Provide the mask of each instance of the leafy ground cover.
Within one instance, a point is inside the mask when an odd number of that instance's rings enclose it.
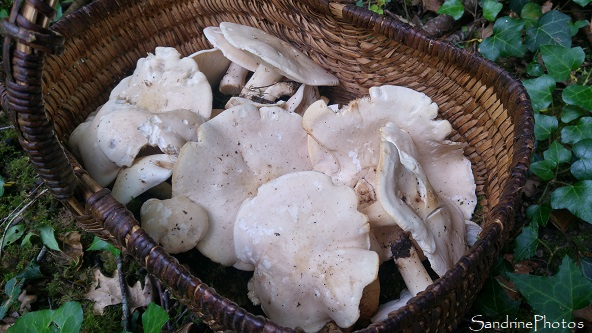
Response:
[[[590,23],[591,0],[557,1],[497,0],[389,0],[359,0],[358,5],[409,23],[432,37],[447,41],[498,63],[522,81],[532,99],[535,115],[536,152],[532,158],[531,176],[525,190],[522,210],[516,214],[519,225],[512,240],[503,251],[471,312],[463,320],[458,332],[485,331],[527,332],[535,329],[526,324],[538,325],[536,331],[568,332],[584,332],[592,328],[592,63]],[[162,328],[171,331],[204,331],[205,327],[174,300],[136,264],[107,244],[77,230],[73,217],[46,192],[23,154],[5,113],[0,112],[0,250],[0,314],[0,332],[55,332],[110,332],[133,331],[158,332]],[[220,278],[229,272],[213,268],[210,284],[218,290],[224,288]],[[0,16],[6,16],[11,1],[3,0],[0,4]],[[83,2],[62,1],[64,11]],[[228,293],[245,295],[243,291],[224,290]]]

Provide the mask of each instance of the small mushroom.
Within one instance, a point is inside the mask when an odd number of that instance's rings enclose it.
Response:
[[[241,97],[252,99],[256,96],[274,103],[274,100],[268,99],[263,95],[264,90],[279,81],[284,77],[297,82],[317,86],[325,85],[330,86],[339,84],[338,79],[312,60],[306,55],[287,42],[258,29],[251,27],[229,22],[221,22],[220,28],[227,42],[260,64],[242,90]]]
[[[225,74],[221,80],[219,87],[220,92],[227,95],[238,95],[241,91],[245,84],[247,75],[249,74],[249,71],[254,72],[257,68],[259,64],[257,61],[232,45],[227,41],[219,27],[210,26],[205,28],[203,31],[204,35],[213,46],[221,51],[227,59],[231,62]]]
[[[245,199],[254,196],[258,187],[267,182],[286,173],[311,169],[306,146],[306,134],[301,126],[301,116],[274,106],[258,108],[251,104],[243,104],[228,109],[199,127],[197,141],[187,143],[182,149],[175,166],[172,182],[173,196],[184,195],[203,207],[208,211],[210,226],[203,240],[199,242],[198,249],[213,261],[230,266],[236,263],[233,238],[233,227],[236,215],[241,204]]]
[[[182,196],[177,196],[173,198],[164,200],[152,199],[147,200],[141,207],[140,215],[142,228],[169,253],[179,253],[188,251],[194,248],[206,233],[208,226],[208,218],[206,210],[186,197]]]
[[[378,271],[378,255],[369,249],[369,227],[366,217],[357,211],[357,199],[352,189],[346,186],[334,185],[329,177],[321,173],[312,171],[303,171],[283,175],[261,186],[254,197],[245,200],[238,213],[234,227],[235,250],[239,260],[254,267],[254,274],[248,285],[250,299],[260,305],[269,318],[281,325],[294,328],[298,326],[308,332],[319,331],[330,319],[343,328],[352,326],[360,316],[359,307],[364,288],[376,280]]]
[[[125,205],[137,196],[158,185],[164,182],[171,177],[174,165],[174,161],[169,154],[155,154],[138,158],[130,167],[121,170],[113,186],[112,191],[113,197],[121,203]]]
[[[204,74],[212,88],[219,84],[227,71],[231,62],[224,55],[221,50],[215,48],[213,49],[201,50],[190,55],[189,57],[193,59],[197,64],[200,72]]]

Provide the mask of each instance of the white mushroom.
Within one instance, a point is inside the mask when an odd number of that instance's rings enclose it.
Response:
[[[306,109],[312,104],[317,101],[321,99],[319,91],[317,87],[304,84],[301,84],[297,91],[289,98],[284,107],[287,111],[296,113],[303,114]]]
[[[330,174],[335,183],[355,186],[357,182],[363,179],[372,183],[379,157],[380,136],[378,132],[381,127],[390,122],[409,133],[417,149],[419,162],[422,166],[430,182],[439,196],[450,199],[462,210],[466,219],[470,219],[476,205],[475,185],[470,162],[463,154],[463,145],[445,139],[451,132],[451,125],[447,120],[436,120],[438,108],[426,95],[407,88],[389,85],[370,88],[368,97],[358,99],[351,102],[345,107],[337,111],[332,110],[324,101],[316,101],[303,114],[303,126],[310,136],[309,149],[315,170]]]
[[[174,165],[174,161],[169,154],[155,154],[138,158],[130,167],[121,170],[112,188],[112,194],[114,198],[124,205],[128,203],[137,196],[158,185],[164,182],[171,177]]]
[[[178,51],[170,47],[157,47],[154,54],[150,54],[146,57],[138,60],[134,74],[123,79],[111,92],[110,100],[117,99],[153,113],[162,113],[174,110],[185,109],[200,115],[203,119],[209,119],[212,107],[212,95],[211,88],[205,75],[199,70],[196,62],[190,58],[182,58]]]
[[[339,84],[338,79],[312,60],[306,55],[287,42],[258,29],[251,27],[229,22],[221,22],[220,28],[227,42],[236,48],[244,51],[245,55],[252,57],[259,65],[241,92],[241,97],[251,98],[255,96],[266,99],[263,93],[265,89],[285,77],[290,80],[316,86],[326,85],[330,86]]]
[[[219,27],[210,26],[205,28],[203,31],[204,35],[213,46],[221,51],[227,59],[231,61],[226,73],[221,80],[219,87],[219,91],[224,94],[231,95],[238,95],[244,86],[249,71],[254,72],[257,68],[259,64],[257,61],[232,45],[226,40]]]
[[[173,178],[173,196],[184,195],[208,211],[210,226],[206,235],[198,245],[198,249],[213,261],[226,265],[233,265],[237,262],[234,250],[232,226],[241,203],[247,198],[254,196],[258,187],[271,180],[286,173],[312,169],[306,147],[306,134],[301,127],[301,115],[288,112],[278,107],[257,107],[251,104],[244,104],[226,110],[214,118],[199,127],[197,142],[189,142],[182,149],[174,169]]]
[[[142,206],[140,212],[142,228],[169,253],[179,253],[188,251],[194,248],[205,234],[208,227],[208,222],[207,211],[184,196],[177,196],[173,198],[164,200],[152,199],[147,200]]]
[[[408,134],[391,123],[387,123],[380,131],[382,137],[380,160],[378,165],[376,193],[379,200],[373,206],[380,205],[398,226],[410,233],[430,262],[432,268],[440,277],[459,260],[467,251],[465,235],[465,224],[462,212],[455,206],[437,195],[421,166],[416,159],[417,152],[411,138]],[[371,213],[367,212],[371,221],[378,220],[372,217],[375,211]],[[408,286],[413,294],[412,287]]]
[[[224,56],[221,50],[215,48],[213,49],[202,50],[194,53],[189,56],[191,58],[197,63],[200,72],[204,74],[212,88],[219,84],[227,71],[231,62],[229,59]]]
[[[317,331],[332,319],[341,327],[351,327],[360,317],[359,304],[364,288],[376,280],[378,269],[378,255],[369,249],[369,227],[366,217],[357,211],[357,199],[352,189],[346,186],[335,186],[327,175],[312,171],[305,171],[283,175],[261,186],[254,198],[246,199],[239,211],[234,228],[235,249],[239,260],[255,267],[253,278],[249,282],[249,298],[261,306],[267,315],[278,324],[294,328],[299,326],[308,332]]]

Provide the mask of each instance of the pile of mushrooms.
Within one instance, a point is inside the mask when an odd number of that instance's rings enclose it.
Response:
[[[249,298],[278,324],[313,332],[331,321],[346,329],[361,319],[379,321],[432,283],[433,275],[441,276],[456,263],[478,236],[479,226],[470,220],[477,202],[470,161],[463,155],[464,145],[447,140],[452,130],[449,121],[437,119],[438,107],[426,95],[404,87],[384,86],[371,88],[368,95],[340,108],[320,96],[317,86],[339,84],[338,79],[288,43],[257,29],[227,22],[204,29],[204,34],[214,47],[182,58],[176,50],[162,47],[139,61],[135,72],[112,91],[110,99],[72,133],[69,144],[94,179],[102,186],[112,186],[113,195],[124,204],[146,191],[153,191],[140,210],[142,227],[171,254],[196,249],[216,263],[254,272],[248,284]],[[399,300],[378,306],[378,274],[380,263],[393,259],[407,286]],[[230,97],[224,110],[212,110],[212,88]]]

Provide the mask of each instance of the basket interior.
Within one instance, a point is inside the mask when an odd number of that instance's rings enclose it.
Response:
[[[401,32],[404,28],[393,21],[369,15],[365,21],[352,9],[339,14],[336,8],[317,1],[282,1],[212,0],[144,1],[124,0],[111,2],[99,0],[53,25],[53,29],[63,34],[66,39],[64,55],[47,57],[43,77],[46,108],[54,122],[58,138],[65,143],[74,128],[107,99],[111,88],[132,72],[138,59],[154,51],[156,46],[172,46],[185,55],[211,47],[201,32],[203,28],[229,21],[259,28],[290,42],[339,78],[341,83],[338,87],[324,88],[323,92],[332,102],[343,103],[366,94],[370,87],[385,84],[401,85],[423,92],[439,105],[441,117],[450,120],[454,129],[452,140],[467,143],[466,154],[472,163],[483,219],[479,221],[487,229],[493,226],[489,217],[505,194],[515,160],[515,140],[521,128],[517,121],[522,115],[521,100],[515,96],[515,82],[494,65],[463,53],[459,50],[427,39],[416,33]],[[467,289],[483,280],[493,259],[488,258],[476,266],[483,271],[455,286],[457,290]],[[448,299],[437,313],[444,322],[447,308],[468,307],[477,291],[468,293],[468,299]],[[494,256],[505,237],[495,234],[497,243],[492,250]],[[474,248],[468,257],[472,260],[481,254]],[[506,222],[505,229],[512,229],[512,219]]]

